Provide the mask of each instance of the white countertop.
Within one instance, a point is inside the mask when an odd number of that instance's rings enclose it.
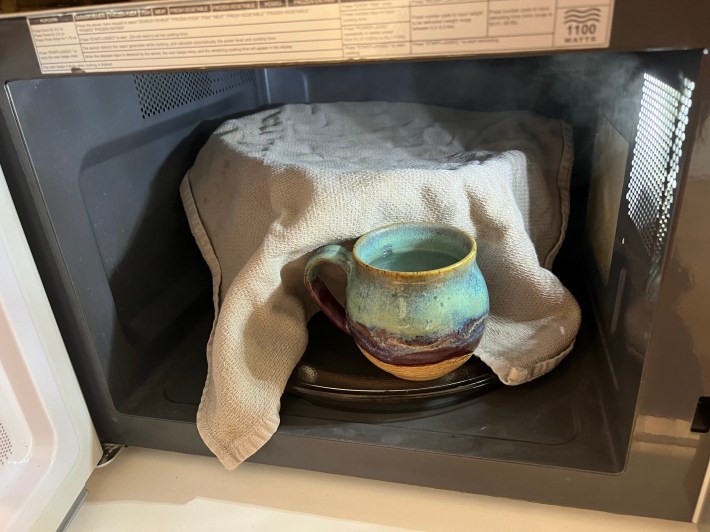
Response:
[[[310,532],[364,530],[482,530],[569,531],[573,526],[576,531],[684,531],[697,530],[693,524],[619,515],[439,490],[270,466],[245,463],[235,471],[228,472],[213,458],[137,448],[126,448],[111,463],[95,471],[87,484],[89,494],[69,528],[70,532],[106,530],[134,531],[149,530],[302,530]]]

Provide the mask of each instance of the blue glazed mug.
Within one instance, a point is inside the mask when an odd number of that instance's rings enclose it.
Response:
[[[406,380],[427,380],[441,377],[465,363],[472,355],[481,339],[489,309],[489,299],[485,281],[476,261],[477,248],[475,240],[467,233],[452,226],[426,223],[405,223],[390,225],[370,232],[357,239],[352,252],[339,245],[333,244],[318,248],[308,262],[305,271],[305,282],[310,293],[322,310],[339,328],[352,336],[359,348],[368,359],[383,370]],[[325,263],[337,265],[345,271],[347,279],[345,308],[336,300],[318,274],[320,266]]]

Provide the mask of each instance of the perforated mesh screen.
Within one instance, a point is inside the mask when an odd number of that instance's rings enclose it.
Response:
[[[253,71],[239,71],[205,72],[191,72],[144,74],[133,75],[141,112],[144,119],[152,117],[197,101],[227,92],[248,84],[253,85],[255,81],[255,75]]]
[[[684,78],[680,91],[660,81],[649,74],[645,74],[641,104],[641,109],[634,150],[627,198],[630,217],[638,230],[649,254],[655,262],[659,260],[667,233],[681,155],[694,83]]]
[[[9,436],[2,423],[0,423],[0,465],[5,464],[8,460],[13,450],[12,443]]]

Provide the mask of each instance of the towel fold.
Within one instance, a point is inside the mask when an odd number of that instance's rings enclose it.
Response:
[[[521,384],[551,371],[571,349],[580,324],[580,310],[572,295],[549,270],[563,240],[567,226],[572,149],[571,132],[565,123],[526,112],[480,113],[416,104],[371,102],[287,106],[228,121],[213,133],[181,184],[181,195],[194,237],[212,273],[216,316],[207,347],[208,373],[197,418],[198,429],[207,445],[227,468],[233,468],[257,451],[277,429],[280,400],[288,378],[307,345],[307,321],[317,309],[305,290],[302,271],[311,252],[323,244],[350,241],[376,227],[396,222],[439,222],[457,226],[477,238],[479,264],[489,287],[491,312],[484,337],[476,353],[507,385]]]

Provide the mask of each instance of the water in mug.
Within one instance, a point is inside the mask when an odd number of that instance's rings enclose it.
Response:
[[[462,258],[437,250],[415,249],[404,249],[402,250],[392,251],[386,252],[381,256],[370,262],[373,267],[385,270],[401,272],[416,272],[433,270],[445,267],[458,262]]]

